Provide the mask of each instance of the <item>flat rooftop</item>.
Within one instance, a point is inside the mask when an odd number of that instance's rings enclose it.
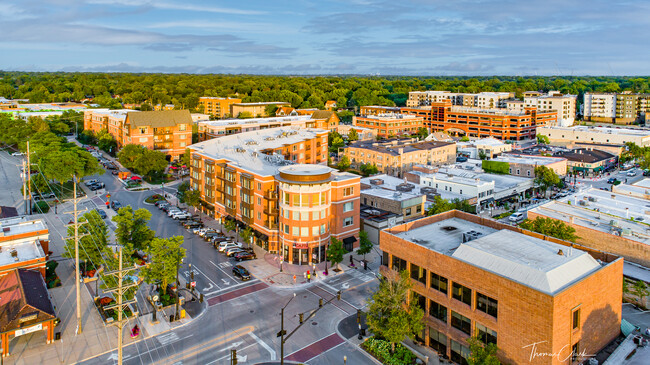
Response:
[[[282,155],[264,155],[263,151],[281,148],[286,145],[293,144],[316,138],[320,134],[328,132],[324,130],[286,127],[281,127],[240,133],[209,140],[188,146],[188,148],[203,156],[217,160],[222,159],[228,160],[231,164],[247,171],[266,176],[275,175],[279,167],[289,165],[294,163],[285,160]]]
[[[502,146],[507,144],[504,142],[495,138],[484,138],[482,139],[478,139],[471,141],[463,142],[459,142],[457,143],[459,147],[462,146],[471,146],[469,145],[478,146]]]
[[[284,102],[277,101],[273,102],[252,102],[236,103],[232,105],[243,106],[248,106],[267,105],[286,104],[291,104],[288,102]]]
[[[389,191],[393,193],[397,191],[397,186],[404,183],[404,180],[399,178],[384,174],[376,175],[371,177],[361,178],[361,184],[369,185],[372,189]],[[437,193],[444,199],[451,200],[457,199],[464,200],[476,197],[474,196],[446,191],[443,189],[437,189]],[[426,194],[421,191],[421,188],[425,187],[424,185],[409,182],[407,182],[415,187],[408,193],[416,194],[418,196]],[[380,185],[373,185],[370,181],[375,179],[381,179],[384,183]],[[369,189],[362,190],[363,194]],[[413,171],[413,173],[418,173],[417,171]]]
[[[387,220],[391,218],[399,217],[399,214],[366,205],[361,204],[360,209],[360,217],[365,220],[368,220],[376,222],[382,222]]]
[[[495,157],[491,160],[503,162],[533,165],[548,165],[554,163],[560,162],[567,159],[559,157],[536,156],[528,155],[512,155],[506,154]]]
[[[215,126],[213,127],[222,126],[226,127],[231,126],[242,126],[257,125],[283,122],[302,121],[310,120],[311,116],[303,115],[301,116],[288,116],[276,117],[262,118],[240,119],[235,118],[229,119],[218,120],[208,121],[200,121],[198,125],[209,126]]]
[[[524,112],[517,112],[505,109],[491,108],[493,109],[485,109],[477,107],[456,106],[452,106],[449,113],[463,113],[482,114],[489,115],[512,116],[523,116],[527,114]]]
[[[442,254],[446,255],[545,293],[552,295],[599,269],[601,265],[586,252],[546,241],[509,230],[498,230],[455,217],[400,233],[388,233]]]
[[[539,128],[545,128],[558,131],[577,132],[589,132],[607,134],[629,135],[638,136],[650,136],[650,130],[626,128],[612,127],[601,127],[579,126],[564,127],[554,126],[543,126]]]
[[[44,221],[40,219],[30,219],[24,215],[20,217],[15,217],[0,219],[0,237],[5,237],[19,235],[19,234],[34,233],[39,232],[37,231],[47,230],[48,228]]]
[[[383,189],[377,188],[373,188],[369,189],[361,190],[361,194],[364,194],[386,199],[388,199],[401,202],[406,201],[411,199],[422,198],[424,194],[420,194],[411,192],[402,192]]]
[[[519,186],[529,185],[533,185],[533,179],[529,178],[509,175],[503,175],[480,172],[474,172],[476,171],[461,168],[449,167],[439,167],[439,173],[441,173],[473,179],[478,179],[485,182],[494,182],[495,187],[495,191],[507,190],[508,189],[513,189]]]
[[[4,266],[35,259],[44,258],[45,254],[40,245],[36,240],[29,242],[25,242],[14,244],[2,245],[0,252],[0,266]]]
[[[91,113],[94,115],[103,115],[110,116],[117,119],[125,120],[127,115],[127,113],[134,112],[139,112],[138,110],[126,109],[119,109],[115,110],[107,109],[88,109],[87,112]]]
[[[391,140],[382,142],[372,141],[358,141],[349,145],[348,148],[356,148],[370,150],[377,152],[389,154],[393,156],[399,156],[401,148],[402,153],[406,153],[430,150],[455,144],[453,142],[429,141],[418,142],[411,138],[407,139],[397,140]]]
[[[422,117],[410,114],[405,114],[392,113],[388,114],[371,115],[363,116],[359,116],[356,118],[360,118],[369,119],[383,121],[392,121],[406,119],[418,119],[422,120],[423,118]]]

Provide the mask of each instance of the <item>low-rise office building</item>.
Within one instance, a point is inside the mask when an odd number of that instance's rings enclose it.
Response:
[[[332,237],[342,240],[345,248],[349,250],[358,245],[360,176],[336,171],[326,166],[328,151],[327,130],[281,127],[241,133],[201,142],[190,146],[191,156],[191,188],[201,192],[201,210],[218,219],[235,220],[239,225],[251,227],[254,231],[256,244],[268,251],[277,254],[285,261],[303,265],[320,262],[325,259],[325,250]]]
[[[360,116],[376,116],[388,114],[401,114],[401,110],[399,107],[379,106],[360,106],[360,110],[359,112]]]
[[[579,148],[568,151],[563,151],[557,152],[553,155],[567,159],[567,166],[570,171],[579,172],[586,174],[595,174],[607,170],[616,166],[618,160],[617,156],[611,153],[592,148]]]
[[[509,168],[509,175],[532,178],[536,178],[535,168],[539,166],[544,166],[554,171],[560,177],[565,176],[567,172],[567,159],[562,157],[554,157],[511,154],[506,154],[496,157],[489,161],[484,161],[484,163],[495,162],[500,162],[507,163]]]
[[[260,102],[238,103],[234,103],[230,104],[230,116],[233,118],[238,118],[243,113],[251,118],[267,117],[271,117],[275,115],[269,115],[267,107],[272,106],[282,107],[291,105],[291,103],[274,101],[275,102]]]
[[[405,221],[421,217],[425,214],[425,209],[426,195],[419,192],[407,191],[394,191],[382,188],[383,179],[379,178],[364,180],[361,184],[361,204],[398,214],[403,216]],[[366,185],[369,181],[370,186]]]
[[[650,222],[650,216],[646,206],[649,202],[645,199],[616,192],[605,191],[598,189],[590,188],[563,199],[552,201],[528,211],[528,218],[545,217],[560,220],[574,228],[578,237],[575,243],[602,251],[611,253],[623,257],[627,260],[650,268],[650,231],[646,222]]]
[[[406,172],[411,171],[413,166],[422,164],[423,165],[435,166],[453,163],[456,159],[456,150],[455,143],[447,142],[418,142],[416,138],[409,139],[382,141],[358,141],[351,144],[344,149],[344,153],[348,158],[352,168],[358,168],[362,165],[373,165],[377,167],[379,172],[399,177],[402,177]]]
[[[457,143],[457,155],[473,159],[478,159],[482,156],[489,159],[493,158],[505,152],[508,152],[512,150],[512,145],[504,142],[495,138],[484,138],[471,141]]]
[[[391,228],[399,224],[403,223],[404,219],[403,215],[373,207],[367,206],[362,204],[360,209],[361,227],[360,229],[367,232],[369,240],[375,245],[379,246],[379,232],[387,228]]]
[[[219,119],[223,118],[231,113],[231,105],[237,103],[241,103],[241,98],[235,98],[212,97],[205,96],[199,98],[198,106],[197,108],[204,114],[211,115]]]
[[[388,138],[399,137],[399,136],[416,134],[420,129],[424,127],[423,118],[407,114],[380,114],[382,115],[362,116],[354,116],[352,123],[355,126],[363,127],[377,130],[377,135],[381,137]]]
[[[641,147],[650,146],[650,131],[643,129],[622,128],[577,126],[569,127],[559,127],[546,126],[538,128],[537,133],[548,137],[551,144],[561,146],[565,146],[574,143],[584,143],[614,145],[624,145],[628,142],[632,142]]]
[[[425,312],[425,329],[418,339],[456,363],[467,363],[469,352],[468,338],[475,337],[484,343],[495,343],[498,348],[497,356],[502,363],[525,364],[564,364],[575,355],[576,360],[583,354],[596,354],[620,334],[623,272],[623,259],[593,250],[575,248],[568,242],[458,211],[451,211],[384,229],[380,234],[380,248],[383,253],[380,271],[392,280],[398,272],[407,271],[413,283],[411,299]],[[534,354],[550,354],[541,357]]]
[[[121,110],[97,109],[84,111],[84,129],[96,133],[102,130],[106,130],[116,139],[118,148],[122,148],[125,144],[137,144],[151,150],[159,151],[168,155],[168,159],[176,159],[185,152],[186,147],[192,143],[192,128],[193,122],[189,110],[151,111],[142,112],[125,109]]]

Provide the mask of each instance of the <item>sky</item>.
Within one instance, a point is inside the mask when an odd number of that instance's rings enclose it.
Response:
[[[384,1],[362,0],[241,0],[237,1],[173,0],[0,0],[0,70],[26,71],[152,72],[315,75],[320,74],[468,76],[477,75],[592,75],[615,76],[650,75],[650,41],[647,35],[650,28],[650,0],[555,0],[533,1],[511,0],[402,0]]]

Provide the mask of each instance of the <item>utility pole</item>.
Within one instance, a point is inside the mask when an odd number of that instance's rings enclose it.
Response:
[[[32,200],[31,179],[31,173],[30,154],[29,141],[27,141],[27,172],[28,186],[28,190],[29,196],[28,194],[29,204],[29,215],[33,214],[32,213]]]
[[[66,237],[66,239],[74,239],[75,245],[75,270],[76,292],[76,298],[77,330],[77,335],[82,333],[81,305],[80,290],[80,284],[81,280],[80,273],[79,250],[79,240],[81,237],[89,235],[89,233],[79,234],[79,225],[78,218],[79,212],[78,208],[77,187],[77,179],[75,174],[73,177],[73,192],[74,196],[73,201],[73,211],[64,213],[73,213],[73,223],[67,226],[74,225],[74,235],[71,237]]]
[[[125,290],[140,285],[136,282],[128,285],[123,285],[123,280],[126,275],[125,274],[135,269],[135,267],[123,269],[123,261],[122,246],[119,249],[119,263],[118,270],[108,272],[104,275],[116,275],[118,279],[118,286],[104,291],[107,292],[116,292],[117,300],[117,304],[104,307],[105,310],[116,309],[118,314],[118,321],[111,323],[116,325],[118,329],[118,365],[122,365],[123,357],[122,346],[123,348],[123,329],[129,318],[123,319],[123,308],[127,305],[136,303],[136,299],[124,302],[123,297]]]
[[[28,213],[27,190],[27,186],[26,181],[27,183],[27,179],[26,172],[27,174],[26,166],[26,162],[24,158],[23,157],[22,164],[22,170],[23,190],[23,196],[25,207],[25,215],[29,214]]]

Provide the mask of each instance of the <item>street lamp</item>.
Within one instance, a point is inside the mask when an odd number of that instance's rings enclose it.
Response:
[[[325,257],[326,265],[324,275],[327,276],[328,274],[328,263],[327,252],[329,245],[326,245],[325,248]]]
[[[284,337],[286,332],[284,329],[284,311],[291,301],[296,297],[296,293],[294,291],[293,295],[283,308],[281,308],[281,329],[280,333],[281,337],[281,365],[284,365],[284,345],[285,341]]]
[[[347,356],[344,355],[343,360],[344,358],[344,365],[346,364],[347,360]]]

